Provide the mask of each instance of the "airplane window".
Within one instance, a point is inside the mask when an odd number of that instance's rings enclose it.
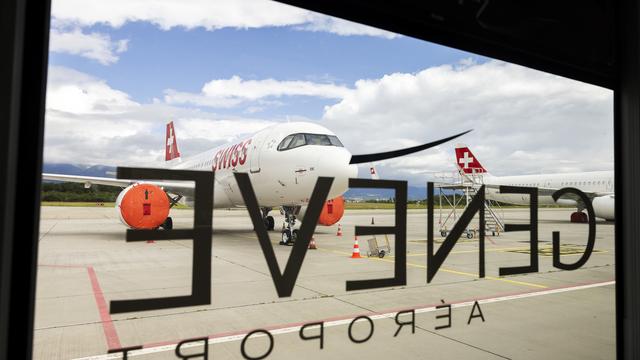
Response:
[[[307,145],[323,145],[327,146],[332,145],[327,135],[319,134],[305,134],[306,142]]]
[[[302,146],[306,144],[304,134],[296,134],[291,142],[287,148],[287,149],[291,149]]]
[[[278,146],[277,149],[280,151],[291,149],[305,145],[311,145],[332,146],[343,147],[343,145],[336,136],[332,135],[320,134],[293,134],[284,138]]]
[[[343,147],[343,145],[337,137],[338,136],[329,135],[328,137],[331,143],[331,145],[337,146],[339,147]]]
[[[286,137],[285,137],[278,146],[277,149],[278,150],[280,151],[286,149],[293,138],[294,135],[290,135]]]

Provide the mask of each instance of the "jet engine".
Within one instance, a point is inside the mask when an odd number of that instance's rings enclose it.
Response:
[[[609,221],[613,221],[615,218],[615,199],[614,195],[608,195],[597,197],[592,199],[592,204],[596,217],[602,218]]]
[[[342,217],[344,213],[344,199],[342,195],[333,199],[327,200],[324,205],[318,219],[318,225],[326,226],[330,226],[338,222]],[[302,221],[306,213],[307,206],[302,206],[299,211],[296,215],[297,219]]]
[[[325,226],[330,226],[338,222],[342,217],[344,213],[344,199],[342,195],[333,199],[326,201],[324,205],[321,213],[318,220],[318,224]]]
[[[139,183],[128,186],[117,197],[115,206],[122,223],[131,228],[136,229],[155,229],[162,225],[168,217],[170,208],[170,203],[167,195],[162,188],[152,184],[144,183]]]

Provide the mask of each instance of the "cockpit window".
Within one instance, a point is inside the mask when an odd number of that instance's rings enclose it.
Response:
[[[292,139],[293,139],[293,135],[288,135],[290,136],[285,137],[278,146],[277,149],[278,150],[280,151],[286,149],[289,145]]]
[[[290,144],[287,148],[288,149],[290,149],[302,146],[306,144],[304,134],[296,134]]]
[[[329,146],[332,144],[331,143],[327,135],[315,134],[305,134],[306,142],[309,145],[320,145]]]
[[[291,134],[284,138],[278,146],[277,149],[279,151],[287,150],[306,145],[310,145],[331,146],[343,147],[343,145],[336,136],[332,135],[320,134],[304,134],[301,133],[297,134]]]
[[[337,137],[338,136],[330,135],[328,137],[331,143],[331,145],[341,147],[343,147],[343,145]]]

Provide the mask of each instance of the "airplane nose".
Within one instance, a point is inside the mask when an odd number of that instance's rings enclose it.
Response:
[[[351,157],[350,152],[343,148],[333,148],[332,154],[327,154],[320,159],[321,168],[318,174],[320,176],[329,176],[334,178],[333,184],[329,194],[329,198],[334,198],[341,195],[348,190],[348,179],[357,177],[358,171],[357,165],[353,165],[349,164]]]

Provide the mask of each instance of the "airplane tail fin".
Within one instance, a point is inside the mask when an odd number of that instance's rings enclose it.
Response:
[[[180,154],[178,149],[174,126],[173,121],[170,121],[166,126],[165,149],[165,161],[169,161],[178,158],[180,158]]]
[[[379,176],[377,170],[373,164],[372,162],[370,165],[370,173],[371,179],[378,180],[381,178]]]
[[[483,175],[489,175],[487,170],[483,167],[477,158],[466,145],[462,144],[457,144],[455,148],[456,160],[456,164],[461,175],[465,176],[469,179],[473,180],[474,175],[482,174]]]

